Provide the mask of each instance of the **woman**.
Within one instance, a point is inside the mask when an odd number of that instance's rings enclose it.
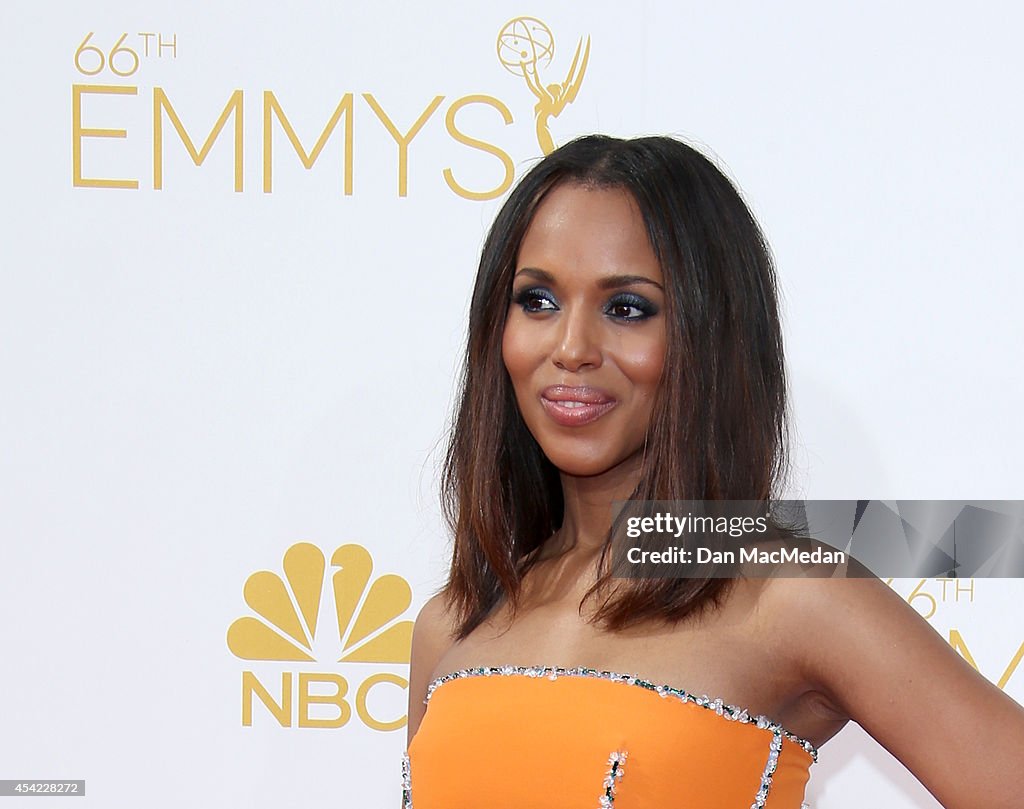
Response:
[[[473,296],[462,395],[444,472],[444,504],[455,537],[449,583],[421,609],[413,634],[404,805],[422,809],[533,807],[757,807],[799,809],[816,750],[853,718],[910,769],[946,808],[1024,806],[1024,710],[973,670],[900,598],[877,579],[780,578],[627,579],[610,559],[613,500],[768,500],[777,495],[785,463],[785,379],[773,265],[758,226],[731,184],[699,153],[667,137],[624,141],[595,135],[575,141],[550,154],[528,173],[506,201],[486,240]]]

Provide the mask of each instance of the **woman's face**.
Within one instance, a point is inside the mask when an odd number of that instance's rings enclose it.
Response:
[[[523,419],[549,460],[564,473],[579,476],[599,475],[636,460],[643,447],[666,353],[665,300],[662,271],[648,239],[641,214],[631,194],[623,189],[592,189],[568,183],[555,188],[542,200],[520,246],[501,349]]]

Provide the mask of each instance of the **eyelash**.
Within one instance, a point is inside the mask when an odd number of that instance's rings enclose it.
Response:
[[[633,293],[624,292],[614,295],[605,306],[605,313],[617,320],[625,322],[633,322],[645,320],[658,313],[658,308],[649,300]],[[526,314],[532,314],[556,310],[558,305],[549,290],[539,287],[531,287],[514,294],[513,303],[519,306]],[[618,307],[625,307],[636,309],[640,314],[632,316],[613,314],[611,310]],[[552,306],[539,309],[530,309],[529,304],[535,300],[542,300],[548,302]]]

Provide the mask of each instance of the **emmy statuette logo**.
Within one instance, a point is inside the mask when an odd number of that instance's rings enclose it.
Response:
[[[409,662],[413,621],[397,619],[411,606],[412,591],[405,579],[393,573],[372,577],[373,562],[369,553],[361,544],[346,544],[334,550],[329,564],[338,569],[330,576],[337,635],[324,630],[322,596],[327,575],[325,554],[316,546],[305,542],[292,545],[283,556],[283,576],[271,571],[258,571],[249,576],[243,588],[244,600],[255,614],[236,619],[227,631],[227,647],[238,658],[255,661],[273,661],[405,664]],[[242,725],[251,726],[254,694],[282,727],[291,727],[295,719],[299,727],[340,727],[350,720],[353,707],[347,699],[348,679],[333,671],[302,671],[297,676],[297,712],[293,712],[293,672],[282,672],[279,698],[251,671],[242,672]],[[405,726],[406,716],[386,721],[371,715],[366,699],[373,687],[384,682],[407,690],[408,682],[397,674],[382,671],[363,680],[355,695],[355,711],[368,727],[379,730],[393,730]],[[335,715],[328,718],[311,718],[309,709],[312,704],[330,705]],[[335,694],[312,694],[309,687],[313,683],[334,685]]]
[[[550,154],[556,147],[550,131],[550,120],[559,116],[566,106],[574,101],[578,94],[586,72],[590,53],[590,38],[580,38],[567,74],[563,82],[545,84],[540,72],[549,66],[555,54],[555,42],[552,32],[545,23],[536,18],[524,16],[515,18],[504,25],[497,37],[497,56],[503,67],[514,75],[521,77],[537,100],[534,110],[537,141],[544,155]]]

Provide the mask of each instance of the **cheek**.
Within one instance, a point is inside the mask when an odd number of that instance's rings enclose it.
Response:
[[[502,356],[504,364],[514,385],[520,384],[529,374],[532,369],[534,362],[532,354],[536,352],[536,345],[529,340],[522,329],[516,324],[514,313],[510,313],[505,326],[502,339]]]
[[[637,336],[621,344],[619,348],[619,366],[634,384],[644,389],[644,393],[652,393],[659,386],[664,368],[666,352],[666,340],[663,332],[653,335]]]

